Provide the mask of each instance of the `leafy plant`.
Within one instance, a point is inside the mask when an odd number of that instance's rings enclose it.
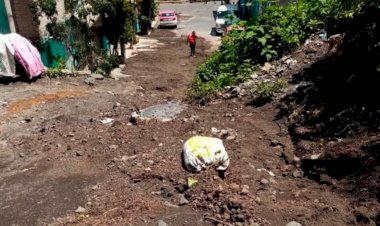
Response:
[[[113,55],[108,55],[107,52],[103,52],[102,54],[95,59],[94,60],[90,67],[90,70],[93,72],[104,75],[105,76],[109,76],[110,73],[112,69],[113,69],[119,65],[118,62],[117,58]]]
[[[50,69],[50,68],[46,70],[43,74],[45,76],[49,78],[58,78],[63,76],[64,74],[63,69],[67,68],[66,67],[65,64],[65,60],[61,58],[61,59],[58,60],[58,63],[56,68]]]
[[[230,84],[244,81],[245,76],[240,76],[242,71],[241,67],[248,68],[246,64],[251,64],[251,69],[256,65],[260,65],[268,61],[276,59],[293,50],[306,40],[312,33],[330,26],[336,20],[349,17],[360,8],[369,5],[362,3],[369,0],[352,0],[348,1],[330,0],[297,0],[285,7],[274,4],[266,8],[259,19],[254,18],[249,21],[240,21],[229,34],[222,39],[222,43],[218,52],[213,54],[207,61],[198,68],[196,76],[197,81],[193,84],[192,88],[196,90],[201,87],[208,87],[200,92],[205,94],[205,91],[214,92],[221,89],[225,84],[230,85]],[[263,88],[263,96],[267,95],[265,89]],[[195,87],[197,83],[199,87]]]
[[[258,82],[254,91],[253,92],[254,99],[262,101],[264,101],[268,100],[272,98],[280,91],[284,88],[286,87],[286,81],[282,79],[277,79],[277,80],[273,82],[269,81],[262,81]]]

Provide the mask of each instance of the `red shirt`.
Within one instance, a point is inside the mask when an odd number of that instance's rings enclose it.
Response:
[[[190,34],[190,36],[189,34],[187,39],[188,43],[192,44],[196,44],[196,40],[197,36],[195,35]]]

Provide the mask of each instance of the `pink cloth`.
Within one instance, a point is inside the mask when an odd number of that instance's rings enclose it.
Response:
[[[40,75],[44,70],[44,68],[39,51],[25,38],[20,35],[16,33],[10,33],[12,34],[8,34],[4,35],[14,50],[14,54],[16,61],[17,61],[22,65],[26,72],[27,78],[31,79]]]

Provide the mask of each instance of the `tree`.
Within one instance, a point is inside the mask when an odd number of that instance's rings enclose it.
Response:
[[[141,33],[143,34],[147,34],[151,26],[151,22],[155,19],[157,8],[157,6],[154,0],[142,0],[139,2],[140,10],[140,14],[139,19],[141,23]]]

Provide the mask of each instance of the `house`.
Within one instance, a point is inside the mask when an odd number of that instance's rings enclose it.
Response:
[[[39,18],[40,22],[39,24],[33,20],[34,16],[32,11],[30,5],[33,0],[0,0],[0,33],[18,33],[23,36],[27,38],[33,42],[39,41],[41,37],[47,35],[46,29],[47,19],[43,17]],[[57,6],[58,18],[62,18],[65,15],[64,0],[57,0]]]

